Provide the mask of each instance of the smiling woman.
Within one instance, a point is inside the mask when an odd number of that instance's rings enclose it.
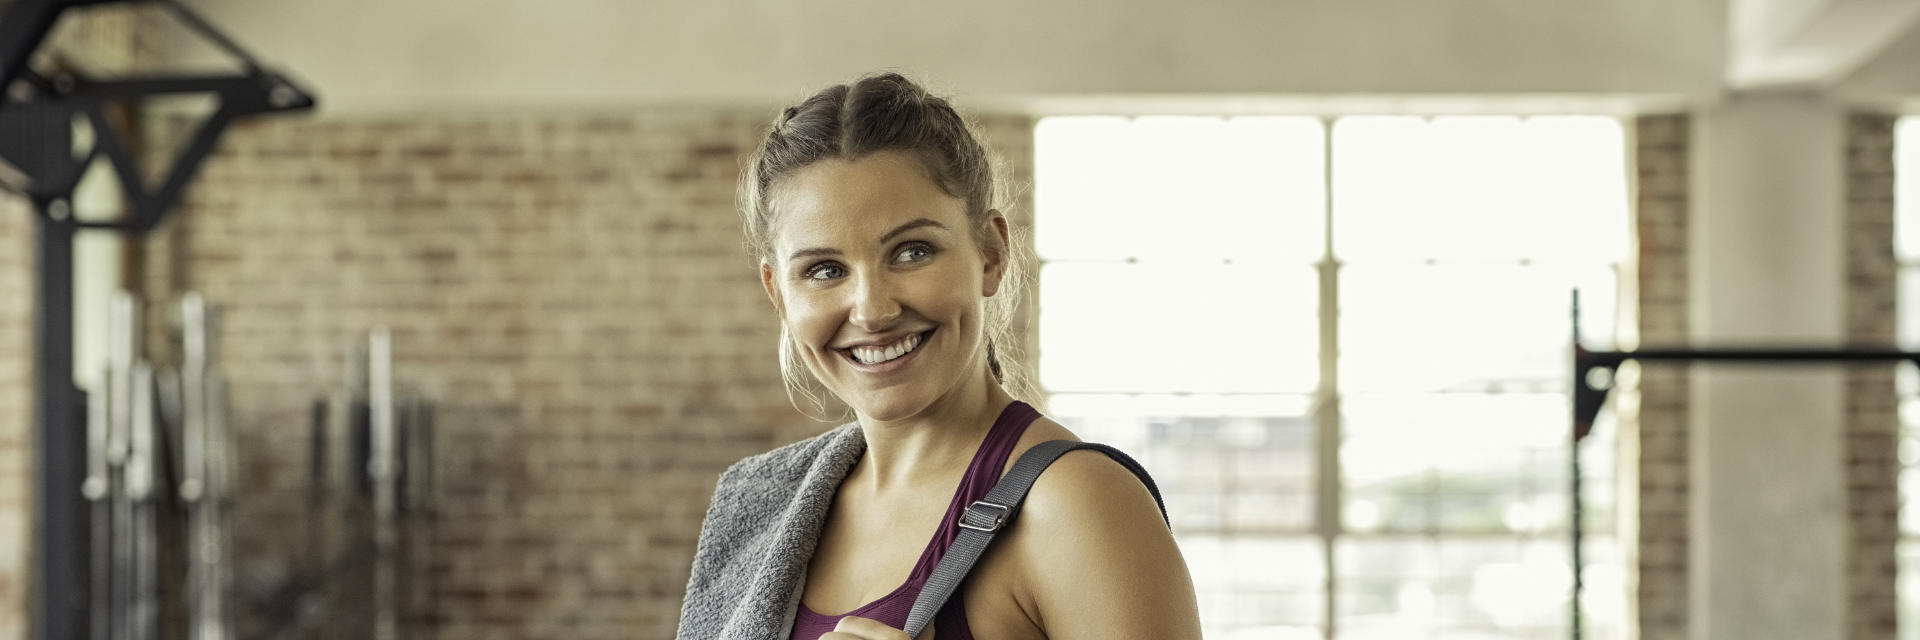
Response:
[[[1017,257],[990,155],[950,104],[899,75],[886,74],[827,89],[784,111],[749,164],[740,189],[747,245],[782,326],[780,358],[788,386],[822,408],[814,383],[850,408],[856,420],[811,439],[743,460],[722,475],[703,527],[680,622],[678,638],[900,640],[916,602],[958,579],[943,560],[960,536],[961,524],[1024,453],[1041,443],[1079,438],[1023,401],[1034,396],[1003,362]],[[1009,521],[950,597],[921,604],[934,612],[922,638],[1198,638],[1199,627],[1192,583],[1144,472],[1107,457],[1075,452],[1061,456],[1010,509],[995,503]]]

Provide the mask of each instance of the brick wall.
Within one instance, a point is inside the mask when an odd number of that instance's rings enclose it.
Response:
[[[448,638],[667,638],[674,628],[698,526],[719,471],[744,456],[822,431],[790,407],[776,371],[777,321],[742,250],[733,191],[739,163],[765,125],[766,112],[661,110],[618,115],[262,121],[233,129],[172,222],[148,243],[149,298],[164,299],[183,289],[200,290],[224,310],[222,348],[242,464],[236,519],[244,580],[287,570],[303,513],[305,415],[313,397],[342,385],[342,351],[372,325],[393,331],[397,377],[437,403],[439,509],[431,570],[438,587],[426,623]],[[984,124],[1018,176],[1029,176],[1030,120],[992,117]]]
[[[28,551],[32,505],[32,421],[33,409],[32,360],[32,312],[34,244],[32,215],[23,199],[0,194],[0,639],[26,638],[27,591],[31,573]]]
[[[1893,365],[1860,365],[1848,367],[1844,445],[1848,523],[1846,567],[1847,638],[1857,640],[1889,640],[1896,637],[1896,544],[1898,540],[1898,419]],[[1891,345],[1896,339],[1897,266],[1893,243],[1893,115],[1854,113],[1846,122],[1846,271],[1845,314],[1848,342],[1872,346]]]
[[[1638,427],[1630,439],[1637,442],[1637,531],[1633,546],[1637,563],[1634,602],[1640,639],[1651,640],[1684,640],[1688,637],[1689,447],[1689,377],[1685,366],[1653,364],[1641,368],[1633,394],[1638,399],[1638,415],[1627,420]],[[1636,118],[1634,125],[1636,179],[1635,220],[1637,239],[1638,335],[1643,346],[1681,345],[1690,340],[1688,312],[1689,146],[1689,116],[1658,115]]]

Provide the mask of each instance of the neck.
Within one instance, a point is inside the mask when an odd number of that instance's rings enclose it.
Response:
[[[942,486],[967,465],[999,415],[1013,398],[988,376],[942,397],[918,414],[884,423],[865,415],[858,416],[868,450],[850,474],[848,483],[876,494],[938,481]]]

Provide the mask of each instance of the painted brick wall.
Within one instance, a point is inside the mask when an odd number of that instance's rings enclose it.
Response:
[[[1688,565],[1689,517],[1688,432],[1689,378],[1685,366],[1657,365],[1642,366],[1635,394],[1638,400],[1637,425],[1637,512],[1635,609],[1640,638],[1647,640],[1685,640],[1688,636]],[[1682,114],[1638,117],[1634,123],[1636,180],[1635,211],[1637,242],[1638,330],[1642,346],[1684,345],[1688,339],[1689,117]]]
[[[718,473],[736,459],[823,431],[790,408],[777,374],[775,317],[743,252],[733,197],[738,166],[770,113],[661,110],[616,115],[279,121],[243,125],[231,132],[172,222],[148,244],[149,297],[162,300],[184,289],[200,290],[224,309],[223,364],[233,384],[233,419],[243,460],[237,510],[244,580],[283,571],[295,561],[303,511],[305,415],[313,397],[342,385],[344,348],[373,325],[393,331],[397,378],[438,403],[440,508],[430,568],[438,589],[425,623],[447,638],[667,638],[674,628],[698,527]],[[1022,185],[1030,173],[1030,119],[993,117],[983,122]]]
[[[1893,365],[1856,365],[1847,370],[1845,440],[1846,496],[1849,516],[1846,561],[1847,638],[1857,640],[1890,640],[1896,636],[1896,582],[1899,496],[1898,421]],[[1846,122],[1846,271],[1845,314],[1848,340],[1856,344],[1878,346],[1894,344],[1896,337],[1897,266],[1893,243],[1893,115],[1854,113]]]

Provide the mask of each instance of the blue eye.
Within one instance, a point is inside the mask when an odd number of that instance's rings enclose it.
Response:
[[[841,275],[842,268],[834,263],[828,262],[812,266],[808,270],[804,272],[803,277],[812,280],[824,280],[833,278]],[[821,275],[824,273],[829,273],[832,275]]]
[[[924,243],[915,242],[906,246],[896,255],[900,262],[916,262],[923,261],[931,257],[934,252],[931,246]]]

